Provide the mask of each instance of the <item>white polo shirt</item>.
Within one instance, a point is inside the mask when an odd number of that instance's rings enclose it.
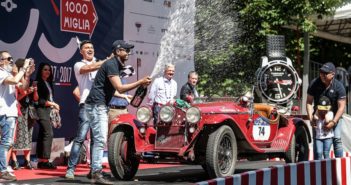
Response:
[[[167,103],[174,98],[177,94],[177,82],[174,80],[173,79],[169,80],[167,78],[163,77],[158,77],[160,78],[156,78],[151,86],[151,87],[148,98],[149,98],[149,103],[151,106],[155,102],[163,105]]]
[[[2,68],[0,68],[0,115],[5,115],[8,117],[17,117],[18,115],[17,102],[16,97],[16,93],[15,85],[6,85],[3,83],[6,78],[12,76],[12,74],[4,69]]]
[[[316,131],[316,139],[325,139],[334,137],[334,134],[333,129],[332,129],[328,131],[325,130],[324,127],[326,123],[325,120],[323,120],[319,119],[318,121],[317,119],[315,131]],[[334,117],[334,115],[332,111],[328,111],[328,112],[326,116],[327,118],[328,116],[332,118]]]
[[[97,71],[97,70],[95,71],[83,74],[80,74],[79,72],[81,68],[82,67],[96,62],[96,61],[95,57],[92,61],[83,60],[76,63],[75,62],[74,68],[75,76],[78,83],[78,85],[80,92],[80,104],[85,102],[86,99],[89,94],[91,88],[95,78]]]

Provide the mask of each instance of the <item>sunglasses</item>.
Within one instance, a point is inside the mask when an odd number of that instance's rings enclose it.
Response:
[[[8,58],[3,58],[0,60],[7,60],[11,62],[13,61],[13,57],[6,57]]]
[[[327,76],[328,75],[333,73],[331,72],[327,73],[327,72],[320,71],[320,74]]]
[[[131,50],[129,49],[120,48],[120,50],[125,51],[128,53],[130,53]]]

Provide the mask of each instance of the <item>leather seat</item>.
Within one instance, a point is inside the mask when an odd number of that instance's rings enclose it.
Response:
[[[259,114],[259,115],[264,117],[270,120],[270,123],[277,123],[275,122],[279,119],[279,115],[276,108],[273,106],[268,104],[262,103],[256,103],[255,102],[254,107],[255,112]]]

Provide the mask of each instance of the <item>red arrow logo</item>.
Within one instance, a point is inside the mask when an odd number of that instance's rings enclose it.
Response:
[[[89,34],[89,37],[91,37],[97,24],[98,20],[98,18],[96,10],[92,1],[93,0],[61,0],[60,3],[61,7],[60,20],[61,31],[65,31],[78,33]]]

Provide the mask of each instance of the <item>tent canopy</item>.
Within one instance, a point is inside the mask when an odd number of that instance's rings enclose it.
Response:
[[[329,17],[326,17],[322,19],[316,19],[317,31],[316,33],[311,33],[314,35],[318,37],[324,38],[326,39],[344,43],[351,44],[351,4],[347,4],[347,5],[337,9],[334,15]]]

